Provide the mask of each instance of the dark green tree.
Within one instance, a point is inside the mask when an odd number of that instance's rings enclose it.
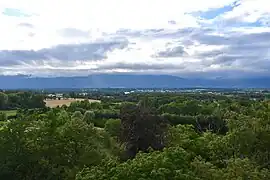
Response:
[[[7,107],[8,101],[8,96],[4,93],[0,92],[0,109],[5,109]]]
[[[161,150],[164,146],[164,138],[166,133],[167,127],[167,123],[162,117],[158,115],[156,109],[148,106],[147,101],[142,101],[137,105],[131,104],[127,104],[123,105],[120,112],[121,120],[121,134],[120,139],[122,143],[125,143],[126,147],[126,158],[133,158],[137,152],[141,151],[146,152],[150,147],[156,150]]]

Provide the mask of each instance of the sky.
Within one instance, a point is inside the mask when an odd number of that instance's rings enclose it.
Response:
[[[190,0],[186,1],[174,0],[112,0],[56,0],[0,0],[0,21],[1,25],[0,38],[0,75],[30,74],[36,76],[65,76],[88,75],[94,73],[110,73],[169,74],[181,76],[208,77],[223,77],[270,76],[270,7],[267,0]]]

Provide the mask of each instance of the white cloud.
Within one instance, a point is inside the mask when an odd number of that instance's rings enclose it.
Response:
[[[270,20],[269,16],[270,14],[270,6],[266,5],[268,1],[264,0],[242,0],[240,5],[236,7],[231,11],[228,12],[221,16],[223,17],[225,21],[228,20],[234,20],[236,23],[240,21],[250,23],[254,23],[258,21],[262,21],[266,22]]]
[[[219,14],[215,19],[203,19],[193,14],[193,12],[207,12],[214,8],[222,8],[235,2],[235,0],[206,0],[202,1],[194,0],[185,1],[173,0],[139,0],[135,1],[127,0],[116,0],[112,1],[104,0],[95,1],[89,0],[60,0],[56,1],[48,0],[1,0],[0,5],[0,12],[7,8],[20,10],[26,16],[9,16],[5,14],[0,14],[1,31],[0,36],[0,50],[7,56],[12,56],[19,64],[4,61],[4,58],[0,58],[0,67],[5,74],[18,73],[33,73],[39,76],[42,69],[42,75],[55,73],[57,69],[61,72],[68,71],[74,74],[87,73],[98,70],[102,71],[104,64],[108,66],[120,65],[125,68],[117,70],[126,71],[132,71],[132,65],[137,65],[133,72],[150,72],[157,73],[166,71],[176,73],[218,70],[243,68],[248,69],[243,62],[247,54],[240,54],[244,52],[239,46],[239,54],[232,53],[231,46],[242,42],[241,36],[247,35],[246,38],[255,33],[264,37],[267,42],[270,37],[264,34],[270,32],[268,27],[270,9],[266,0],[243,0],[238,2],[238,6],[231,11]],[[90,44],[89,48],[93,48],[93,43],[102,42],[113,42],[116,41],[128,41],[128,45],[109,48],[105,48],[100,45],[100,50],[95,49],[86,49],[90,52],[89,59],[74,59],[70,61],[59,59],[59,53],[65,54],[65,52],[42,54],[37,53],[49,52],[51,48],[57,49],[58,45]],[[230,57],[237,57],[235,63],[219,64],[221,55],[212,55],[218,51]],[[165,57],[169,53],[163,53],[163,57],[154,56],[159,53],[170,49],[171,53],[178,53]],[[36,51],[34,56],[42,59],[31,59],[28,50]],[[270,54],[263,50],[261,54],[263,59],[269,58]],[[74,53],[83,51],[79,46],[67,53]],[[257,45],[252,51],[260,52],[263,47],[259,46],[257,41]],[[260,23],[261,27],[251,26],[245,26],[249,23]],[[3,50],[26,50],[17,52],[16,56],[10,52]],[[97,54],[104,59],[93,60],[93,56]],[[142,64],[141,69],[138,69],[138,64]],[[164,70],[158,67],[164,65]],[[239,39],[233,42],[232,38]],[[180,68],[168,68],[172,66]],[[127,64],[131,65],[127,69]]]

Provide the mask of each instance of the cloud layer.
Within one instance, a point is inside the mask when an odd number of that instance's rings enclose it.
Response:
[[[31,74],[39,76],[70,75],[86,75],[98,72],[123,72],[155,74],[166,74],[198,76],[230,76],[234,77],[252,75],[270,75],[270,26],[270,8],[265,0],[206,0],[202,1],[194,0],[185,1],[171,0],[152,0],[144,1],[140,0],[134,1],[121,0],[109,1],[76,0],[64,1],[26,0],[22,2],[18,0],[2,0],[0,4],[0,21],[1,25],[0,42],[0,74]]]

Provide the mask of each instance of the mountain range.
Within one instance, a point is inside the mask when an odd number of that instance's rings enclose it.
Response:
[[[235,79],[231,78],[214,78],[210,79],[202,78],[182,78],[177,76],[165,75],[146,75],[124,74],[95,74],[87,76],[63,77],[35,77],[28,75],[0,76],[0,89],[38,89],[61,88],[192,88],[196,87],[205,88],[270,88],[270,77],[239,78]]]

